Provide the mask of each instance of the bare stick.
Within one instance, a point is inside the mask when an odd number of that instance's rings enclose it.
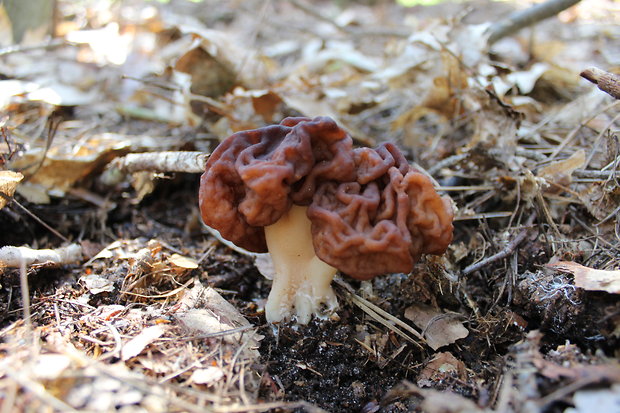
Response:
[[[466,153],[464,154],[459,154],[451,156],[442,160],[438,162],[434,165],[428,168],[427,172],[431,175],[434,175],[444,168],[448,168],[466,159],[470,155]]]
[[[13,198],[12,203],[16,205],[32,218],[47,229],[52,233],[67,243],[69,240],[65,236],[61,234],[56,230],[40,218],[25,207],[18,202],[18,201]],[[5,195],[0,193],[0,197]]]
[[[20,283],[22,299],[23,309],[23,318],[29,334],[32,332],[32,327],[30,306],[30,302],[28,281],[28,277],[26,269],[26,261],[24,257],[20,255],[19,259],[20,277]]]
[[[35,264],[43,264],[51,266],[58,266],[73,263],[82,259],[82,247],[78,244],[71,244],[67,246],[55,249],[33,249],[26,247],[21,247],[7,246],[0,248],[0,267],[20,268],[22,262],[27,266]]]
[[[608,94],[616,99],[620,99],[620,76],[592,67],[581,72],[580,76],[597,85],[600,90]]]
[[[572,173],[576,178],[585,179],[603,180],[608,179],[618,171],[611,170],[598,170],[600,171],[592,170],[576,170]]]
[[[101,180],[104,184],[113,185],[123,180],[125,174],[144,171],[159,172],[163,173],[170,172],[199,173],[204,172],[204,167],[209,154],[202,152],[196,152],[182,151],[174,152],[153,152],[147,153],[129,154],[124,157],[118,158],[109,163],[101,177]]]
[[[528,219],[526,223],[526,227],[511,241],[499,252],[467,267],[462,271],[463,275],[467,275],[474,272],[479,270],[491,263],[505,258],[512,254],[519,244],[524,241],[528,233],[529,227],[533,222],[537,215],[534,212]]]
[[[505,19],[493,24],[488,31],[489,35],[488,42],[489,46],[501,39],[515,33],[523,28],[530,26],[555,15],[579,2],[581,0],[549,0],[545,2],[524,10],[515,12],[510,15]]]

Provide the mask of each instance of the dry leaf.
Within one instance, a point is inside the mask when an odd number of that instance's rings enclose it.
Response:
[[[164,334],[166,330],[165,326],[158,324],[145,329],[139,334],[124,345],[121,351],[121,358],[125,361],[140,354],[148,345],[152,343]]]
[[[585,186],[577,195],[582,204],[597,220],[601,221],[613,213],[618,206],[617,201],[613,193],[608,190],[603,181]]]
[[[80,281],[84,284],[91,294],[95,295],[104,292],[111,292],[115,290],[113,281],[107,278],[101,276],[97,274],[91,274],[80,277]]]
[[[181,72],[190,74],[192,78],[191,92],[195,94],[211,97],[218,97],[232,90],[236,81],[236,73],[229,63],[225,60],[214,56],[202,47],[198,46],[190,50],[179,58],[174,68]]]
[[[11,161],[9,166],[14,169],[20,169],[27,175],[36,172],[27,183],[40,185],[52,196],[61,196],[78,181],[99,172],[102,167],[118,154],[128,151],[139,151],[168,149],[173,143],[174,138],[155,137],[147,135],[129,135],[114,133],[103,133],[91,135],[77,142],[70,136],[64,136],[59,134],[55,139],[52,147],[46,152],[44,147],[34,147],[28,150],[21,156]],[[20,185],[16,190],[21,194],[20,189],[26,185]],[[41,198],[41,194],[37,194],[36,200]]]
[[[5,8],[4,4],[0,4],[0,47],[6,47],[14,44],[11,23],[11,21]]]
[[[487,410],[480,408],[471,400],[449,390],[423,389],[410,382],[404,381],[402,384],[405,389],[398,392],[407,394],[401,398],[415,396],[423,399],[420,406],[420,411],[427,413],[478,413],[489,412]],[[393,390],[388,394],[397,392]]]
[[[0,193],[5,196],[0,196],[0,210],[8,203],[8,199],[12,197],[18,184],[24,177],[21,173],[10,171],[0,171]]]
[[[172,264],[178,267],[185,269],[194,269],[198,268],[198,263],[194,259],[187,257],[175,253],[168,257],[168,261]]]
[[[129,143],[122,136],[113,134],[102,134],[97,136],[93,136],[77,144],[73,142],[64,142],[51,148],[46,153],[44,148],[39,147],[26,151],[23,156],[13,161],[10,165],[15,168],[20,168],[28,173],[37,172],[31,178],[29,182],[33,184],[40,184],[49,191],[53,190],[55,195],[61,195],[79,180],[84,178],[107,163],[114,152],[127,147]],[[41,164],[44,155],[45,158]]]
[[[548,182],[563,186],[568,186],[571,181],[571,175],[573,171],[583,166],[585,162],[585,151],[581,149],[571,155],[569,158],[551,163],[551,164],[542,168],[538,171],[537,176],[543,178]]]
[[[204,384],[209,385],[214,383],[221,379],[224,375],[224,371],[219,367],[211,366],[204,369],[198,369],[193,372],[189,380],[191,382],[199,384]]]
[[[271,91],[265,91],[261,94],[256,96],[252,96],[252,104],[255,112],[262,117],[265,122],[272,122],[278,107],[282,102],[282,98],[277,94]]]
[[[392,130],[400,130],[428,115],[434,113],[441,117],[441,121],[448,121],[459,115],[463,108],[460,99],[461,91],[467,88],[467,77],[465,72],[460,68],[458,60],[446,52],[441,54],[441,58],[444,75],[434,77],[430,86],[422,103],[403,113],[392,124]]]
[[[21,184],[17,187],[16,191],[21,197],[25,198],[28,202],[38,204],[48,204],[52,201],[48,193],[48,188],[42,185],[38,184],[34,184],[28,181]]]
[[[88,45],[91,53],[80,55],[81,59],[102,65],[109,63],[116,65],[121,65],[126,62],[132,50],[135,31],[129,30],[125,27],[121,29],[118,23],[112,22],[99,29],[91,29],[71,31],[66,35],[67,41],[77,44]],[[146,35],[142,34],[143,38]],[[135,64],[135,61],[131,63]]]
[[[421,406],[422,410],[427,413],[480,413],[485,411],[477,406],[473,401],[464,397],[457,393],[432,390],[434,391],[426,394]]]
[[[211,287],[205,287],[196,280],[191,290],[186,290],[178,305],[178,310],[175,314],[175,318],[193,335],[206,335],[232,331],[221,338],[225,343],[236,345],[246,342],[243,352],[244,356],[255,360],[259,355],[257,349],[262,336],[258,335],[249,321],[230,303]],[[240,332],[231,332],[240,328]]]
[[[270,280],[273,280],[275,273],[275,268],[270,253],[265,253],[263,254],[256,254],[254,257],[254,263],[259,272],[266,278]]]
[[[446,345],[454,343],[456,340],[467,337],[469,332],[455,316],[455,314],[447,314],[424,304],[415,304],[405,310],[405,317],[413,322],[417,326],[425,332],[424,335],[428,345],[434,350]]]
[[[436,354],[430,362],[428,362],[418,377],[417,384],[421,387],[431,387],[439,381],[445,379],[446,375],[451,375],[463,380],[466,380],[466,369],[465,365],[462,361],[457,359],[449,352],[441,352]]]
[[[575,278],[575,286],[590,291],[604,291],[616,294],[620,293],[620,270],[598,270],[583,266],[574,262],[561,261],[553,264],[547,264],[547,267],[556,269],[562,271],[572,273]]]
[[[545,63],[535,63],[528,70],[516,72],[507,75],[507,79],[510,83],[516,85],[519,89],[520,94],[528,94],[533,90],[536,83],[541,76],[548,70],[549,66]]]

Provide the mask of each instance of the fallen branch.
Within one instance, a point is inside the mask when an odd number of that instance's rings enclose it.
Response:
[[[602,91],[608,94],[616,99],[620,99],[620,76],[610,73],[594,67],[581,71],[580,76],[593,83]]]
[[[49,266],[59,266],[76,262],[82,260],[82,247],[78,244],[71,244],[67,246],[55,249],[33,249],[26,247],[20,247],[8,246],[0,248],[0,267],[19,268],[22,262],[27,266],[35,264],[39,264]]]
[[[603,180],[608,179],[612,176],[618,172],[614,170],[598,170],[600,171],[592,170],[576,170],[571,174],[575,177],[579,179],[592,179]]]
[[[107,185],[113,185],[121,182],[126,174],[130,173],[146,171],[165,173],[175,172],[192,173],[200,173],[204,172],[204,166],[209,154],[202,152],[198,152],[180,151],[176,152],[171,151],[169,152],[158,152],[131,154],[126,155],[125,157],[117,158],[110,162],[101,176],[101,181]]]
[[[514,12],[505,19],[494,24],[488,29],[489,36],[487,42],[489,46],[503,38],[511,35],[522,29],[533,25],[543,20],[553,16],[566,9],[571,7],[581,0],[549,0],[545,2],[524,10]]]

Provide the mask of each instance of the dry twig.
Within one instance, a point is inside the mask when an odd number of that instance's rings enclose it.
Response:
[[[489,33],[488,44],[490,45],[505,37],[509,36],[526,27],[531,26],[539,22],[555,15],[566,9],[571,7],[581,0],[549,0],[525,10],[519,11],[513,13],[505,19],[493,24],[489,29]]]
[[[173,151],[161,152],[129,154],[124,157],[114,159],[106,168],[100,179],[104,184],[111,185],[118,183],[123,179],[124,174],[144,171],[164,173],[178,172],[187,173],[202,173],[209,154],[203,152]]]
[[[581,72],[580,76],[593,83],[602,91],[608,94],[616,99],[620,99],[620,76],[601,70],[595,67],[592,67]]]
[[[525,228],[520,231],[518,235],[497,253],[478,262],[468,266],[462,271],[463,275],[467,275],[479,270],[491,263],[505,258],[512,254],[519,244],[526,239],[529,229],[537,216],[534,212],[528,219],[525,225]]]
[[[16,268],[21,267],[22,259],[26,266],[37,264],[43,264],[47,266],[59,266],[76,262],[82,259],[82,249],[80,245],[76,244],[71,244],[67,246],[55,249],[33,249],[26,247],[20,247],[8,246],[0,248],[0,266]]]
[[[10,198],[11,202],[19,208],[33,219],[59,238],[66,242],[69,242],[68,238],[67,238],[36,215],[29,210],[16,200],[14,198]],[[0,192],[0,196],[6,196]]]

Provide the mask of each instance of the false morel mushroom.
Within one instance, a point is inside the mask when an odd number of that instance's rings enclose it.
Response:
[[[330,284],[337,271],[358,279],[369,279],[377,275],[393,272],[410,272],[422,254],[443,254],[451,241],[453,212],[450,200],[439,196],[428,177],[408,164],[404,156],[394,144],[386,143],[375,149],[361,148],[354,149],[351,137],[329,117],[307,118],[285,118],[280,124],[234,134],[223,141],[210,155],[200,182],[199,198],[201,214],[205,224],[219,231],[222,237],[251,252],[270,252],[275,270],[272,288],[265,309],[267,321],[276,322],[294,316],[299,323],[306,324],[313,315],[333,310],[338,305]]]

